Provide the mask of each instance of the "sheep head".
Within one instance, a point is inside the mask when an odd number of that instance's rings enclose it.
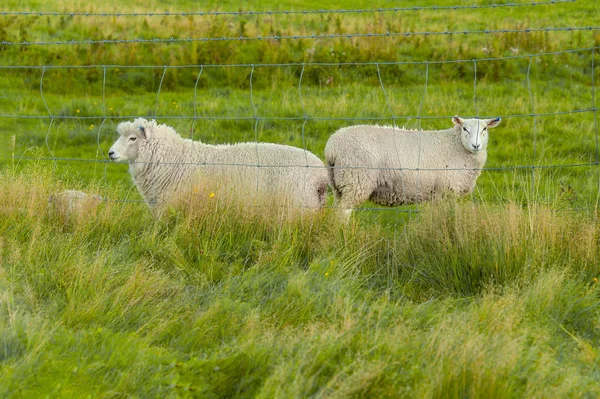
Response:
[[[110,149],[108,155],[111,160],[117,162],[134,162],[138,158],[139,148],[151,139],[153,135],[153,131],[156,126],[155,120],[149,121],[142,118],[138,118],[131,122],[122,122],[117,127],[117,131],[120,136]]]
[[[477,153],[486,149],[488,141],[488,129],[498,126],[501,120],[500,118],[494,118],[485,120],[483,119],[464,119],[458,116],[454,116],[452,120],[454,124],[460,131],[461,142],[466,150],[472,153]]]

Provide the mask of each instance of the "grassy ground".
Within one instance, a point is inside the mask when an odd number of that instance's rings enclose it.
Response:
[[[0,230],[2,302],[0,324],[2,375],[0,387],[3,396],[28,397],[46,394],[62,397],[100,396],[301,397],[311,396],[500,397],[595,396],[600,393],[597,372],[600,315],[597,284],[598,229],[597,218],[535,205],[525,210],[516,204],[496,205],[449,201],[422,208],[422,213],[394,234],[384,229],[355,223],[343,228],[328,214],[295,223],[274,223],[263,217],[245,217],[220,209],[217,202],[194,214],[177,213],[157,222],[142,206],[103,203],[96,213],[67,218],[47,207],[47,196],[55,185],[48,170],[33,168],[22,174],[3,173]]]
[[[0,44],[0,255],[0,396],[14,397],[486,397],[597,397],[600,393],[598,366],[600,337],[598,200],[599,187],[597,114],[600,50],[600,30],[563,32],[235,42],[37,46]],[[419,213],[360,211],[349,226],[341,226],[330,212],[297,221],[282,222],[269,212],[255,213],[225,205],[222,198],[207,198],[203,208],[194,212],[173,211],[157,220],[142,203],[119,201],[139,199],[124,166],[105,162],[118,122],[137,116],[154,117],[177,128],[182,135],[211,143],[260,140],[302,146],[320,156],[328,136],[341,127],[357,123],[397,124],[413,128],[446,128],[453,114],[503,116],[502,124],[491,132],[488,161],[473,196],[418,206]],[[390,13],[185,17],[0,16],[0,41],[210,37],[365,32],[399,32],[594,26],[600,9],[596,1],[477,10],[411,11]],[[197,3],[144,1],[91,3],[78,2],[3,1],[3,10],[33,11],[138,12],[199,10]],[[397,1],[324,3],[316,2],[227,2],[206,2],[205,11],[402,7]],[[100,193],[111,201],[68,217],[47,204],[51,192],[72,188]],[[317,62],[429,61],[427,65],[321,65]],[[452,5],[450,0],[431,1],[419,5]],[[528,54],[583,49],[529,58]],[[251,66],[251,64],[300,63],[292,66]],[[463,63],[434,63],[449,60],[468,60]],[[85,65],[89,68],[42,68]],[[511,56],[511,60],[484,60]]]

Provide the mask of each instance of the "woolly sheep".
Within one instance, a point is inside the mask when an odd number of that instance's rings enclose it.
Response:
[[[245,204],[262,200],[279,200],[294,208],[320,208],[324,206],[329,178],[324,163],[314,154],[296,147],[267,143],[244,143],[217,145],[209,145],[183,138],[170,126],[139,118],[131,122],[122,122],[116,127],[120,136],[107,153],[112,161],[129,163],[129,170],[135,184],[146,202],[155,208],[174,201],[183,193],[189,192],[193,185],[199,185],[208,192],[220,192],[239,199]]]
[[[390,127],[361,125],[343,128],[334,133],[329,139],[324,149],[331,182],[336,198],[336,206],[342,209],[342,213],[349,219],[353,208],[369,199],[378,205],[390,206],[419,203],[452,192],[462,196],[471,193],[487,159],[488,128],[496,127],[500,122],[500,118],[483,119],[464,119],[457,116],[452,118],[454,125],[451,129],[432,131],[413,131]]]
[[[84,214],[96,208],[103,200],[102,196],[95,194],[88,194],[82,191],[72,190],[66,190],[61,192],[53,193],[49,196],[48,203],[49,208],[64,216],[75,214]]]

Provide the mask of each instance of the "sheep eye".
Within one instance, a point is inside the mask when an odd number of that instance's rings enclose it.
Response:
[[[468,134],[470,134],[468,130],[466,129],[468,128],[463,127],[463,131],[467,133]]]
[[[137,137],[133,136],[134,137],[130,137],[129,140],[132,141],[136,141],[137,139]]]
[[[483,131],[486,131],[487,129],[487,127],[485,127],[484,126]]]

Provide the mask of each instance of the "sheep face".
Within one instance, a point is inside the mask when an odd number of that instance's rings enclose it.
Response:
[[[111,160],[117,162],[134,162],[138,157],[139,148],[142,143],[148,140],[154,121],[149,122],[142,118],[138,118],[132,122],[122,122],[117,127],[117,131],[120,135],[120,136],[110,149],[108,155]]]
[[[466,150],[472,153],[477,153],[486,149],[488,141],[488,129],[495,127],[500,123],[500,118],[494,118],[485,120],[481,119],[464,119],[456,116],[452,118],[453,123],[460,129],[461,142]]]

